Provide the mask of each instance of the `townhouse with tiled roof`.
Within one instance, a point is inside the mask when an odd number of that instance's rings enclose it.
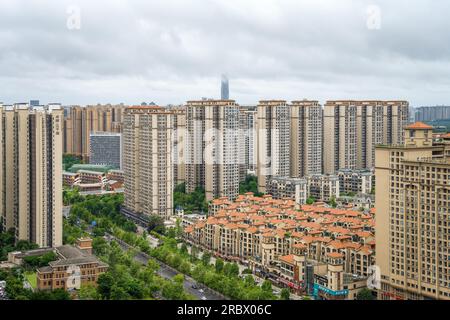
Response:
[[[291,260],[295,246],[302,246],[306,259],[313,260],[319,263],[327,263],[329,254],[333,253],[342,254],[343,265],[345,272],[361,276],[367,276],[368,267],[373,264],[375,252],[374,239],[374,209],[367,213],[358,211],[328,208],[324,206],[308,205],[298,205],[291,199],[274,199],[269,195],[262,197],[255,197],[251,192],[238,197],[236,201],[232,202],[225,198],[214,200],[210,207],[209,216],[206,221],[200,221],[184,230],[184,239],[191,244],[210,251],[216,255],[227,259],[255,265],[259,268],[277,272],[283,263],[286,268],[286,262]]]

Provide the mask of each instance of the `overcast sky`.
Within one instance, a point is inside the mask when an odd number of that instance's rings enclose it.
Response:
[[[129,104],[153,101],[161,105],[182,103],[187,100],[205,97],[220,98],[220,74],[227,74],[230,80],[230,97],[242,104],[253,104],[262,99],[317,99],[322,102],[328,99],[407,99],[414,106],[450,103],[450,0],[389,0],[383,1],[345,0],[82,0],[0,0],[0,101],[11,103],[39,99],[42,103],[55,102],[66,104],[124,103]]]

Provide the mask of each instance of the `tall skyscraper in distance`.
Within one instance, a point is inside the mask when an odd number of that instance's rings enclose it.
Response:
[[[226,75],[222,75],[221,84],[221,100],[229,100],[230,95],[229,94],[229,80],[227,76]]]
[[[0,215],[2,219],[2,229],[5,231],[13,228],[16,240],[26,240],[35,243],[41,247],[54,247],[62,245],[62,149],[63,111],[60,105],[36,106],[30,108],[29,104],[15,104],[17,105],[0,107],[0,139],[1,143],[0,156]]]
[[[450,254],[449,249],[450,231],[448,222],[450,218],[450,142],[434,143],[432,127],[420,122],[406,126],[404,145],[376,146],[376,207],[375,231],[376,239],[376,265],[380,268],[381,278],[381,285],[378,291],[378,299],[385,300],[450,299]]]
[[[40,101],[38,100],[30,100],[30,105],[31,107],[38,106],[40,105]]]
[[[137,219],[142,215],[159,215],[166,220],[173,214],[173,190],[174,186],[172,154],[173,142],[173,120],[172,113],[159,106],[137,106],[125,109],[123,128],[123,160],[124,182],[124,212]]]

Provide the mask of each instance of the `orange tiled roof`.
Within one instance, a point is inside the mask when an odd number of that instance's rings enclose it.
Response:
[[[417,122],[415,123],[410,125],[406,127],[406,129],[423,130],[433,129],[433,127],[422,122]]]
[[[359,232],[355,232],[355,234],[359,237],[364,238],[373,237],[373,234],[369,232],[365,231],[361,231]]]
[[[336,249],[342,249],[346,247],[344,244],[339,241],[338,241],[334,240],[336,241],[332,241],[326,245],[329,246],[330,246]]]
[[[293,265],[295,264],[294,256],[292,255],[286,255],[288,256],[283,256],[279,258],[280,260],[281,261],[282,261],[288,264]]]
[[[298,244],[293,245],[293,248],[300,249],[306,249],[306,246],[305,245],[301,243],[296,243]]]
[[[368,246],[363,246],[357,251],[359,252],[363,253],[361,254],[370,255],[372,253],[372,249]]]

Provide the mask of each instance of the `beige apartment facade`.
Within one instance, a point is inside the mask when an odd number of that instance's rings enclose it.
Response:
[[[260,101],[257,110],[257,168],[258,188],[259,192],[266,193],[266,184],[271,177],[290,177],[290,162],[291,154],[290,145],[291,133],[290,107],[285,100],[269,100],[267,101]]]
[[[233,200],[239,193],[239,119],[240,109],[234,100],[201,100],[197,101],[188,101],[186,108],[186,128],[185,141],[186,163],[186,192],[193,192],[198,187],[204,187],[206,194],[206,199],[209,201],[215,198],[226,196]]]
[[[378,299],[387,300],[450,299],[449,231],[450,199],[450,143],[433,143],[432,128],[420,122],[406,127],[403,145],[381,146],[376,147],[376,164],[375,168],[376,184],[376,206],[377,210],[376,223],[376,262],[381,272],[381,285],[378,291]]]
[[[256,106],[241,106],[240,113],[240,128],[239,136],[240,140],[239,144],[240,160],[240,180],[244,181],[248,174],[256,174],[256,153],[257,149],[256,140],[256,125],[257,115]]]
[[[176,107],[172,107],[169,109],[173,115],[173,126],[174,130],[173,139],[173,171],[175,186],[186,182],[185,178],[186,174],[185,167],[185,142],[186,120],[186,106],[178,106]]]
[[[91,132],[108,132],[121,133],[122,129],[123,114],[126,106],[122,105],[91,105],[86,107],[76,106],[69,107],[67,111],[67,115],[64,120],[64,136],[63,143],[64,153],[71,154],[82,157],[86,162],[89,158],[90,142],[90,136]]]
[[[0,133],[2,143],[1,147],[0,194],[1,211],[3,230],[15,229],[16,240],[27,240],[37,244],[41,247],[53,247],[62,245],[62,161],[63,111],[60,105],[37,106],[30,108],[28,104],[17,104],[13,106],[2,106],[0,110],[1,128]]]
[[[364,169],[374,167],[375,151],[375,146],[381,144],[401,144],[403,140],[403,128],[407,125],[409,117],[409,103],[406,101],[359,101],[347,100],[345,101],[328,101],[324,107],[324,152],[323,156],[324,160],[324,173],[329,174],[333,174],[342,169]]]
[[[318,101],[312,101],[305,100],[301,101],[293,101],[291,105],[291,163],[291,177],[300,178],[310,175],[322,173],[323,127],[323,110]]]
[[[131,214],[140,215],[158,215],[166,219],[173,215],[173,190],[174,184],[172,154],[173,114],[162,107],[154,106],[138,106],[125,109],[123,126],[124,152],[123,158],[124,174],[124,189],[125,199],[124,206]]]

